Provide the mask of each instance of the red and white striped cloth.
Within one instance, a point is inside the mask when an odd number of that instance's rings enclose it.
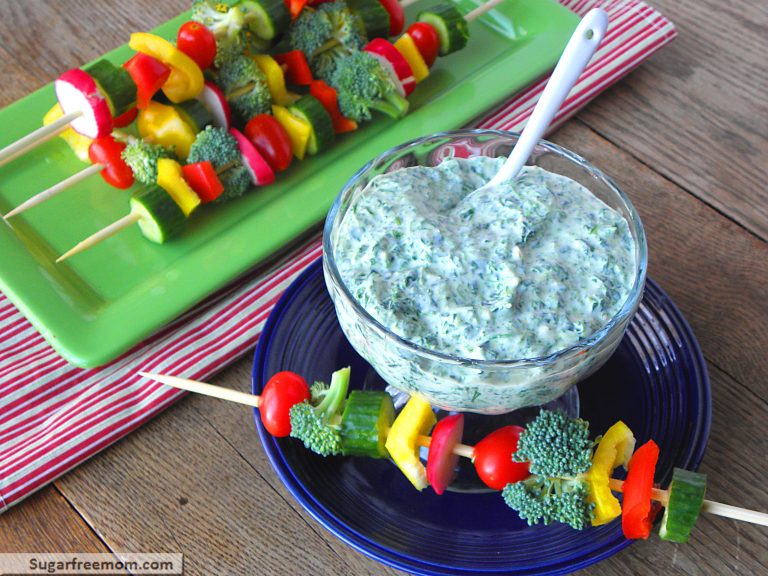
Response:
[[[265,321],[278,297],[305,267],[321,255],[321,240],[316,236],[267,269],[262,267],[212,297],[128,353],[103,368],[86,370],[73,367],[55,353],[7,299],[0,294],[0,513],[133,430],[175,402],[184,393],[137,377],[138,369],[204,380],[255,346]],[[638,0],[560,0],[562,4],[581,15],[597,5],[607,9],[611,22],[605,40],[558,115],[557,124],[564,121],[593,98],[675,37],[675,27],[656,10]],[[489,114],[475,125],[486,128],[520,130],[536,102],[547,79],[542,79]]]

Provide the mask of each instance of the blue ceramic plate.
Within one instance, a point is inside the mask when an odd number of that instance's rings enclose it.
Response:
[[[342,540],[367,555],[399,569],[418,574],[440,575],[497,574],[564,574],[580,569],[618,552],[630,543],[622,537],[620,521],[578,532],[561,525],[527,527],[496,493],[449,492],[438,498],[430,488],[418,493],[390,461],[364,458],[318,457],[293,438],[276,439],[266,433],[257,415],[256,426],[271,463],[288,489],[314,518]],[[669,482],[673,466],[696,469],[703,455],[709,433],[711,406],[709,382],[701,351],[684,318],[662,290],[649,279],[641,306],[617,352],[599,372],[578,386],[582,417],[588,419],[595,434],[622,418],[634,432],[639,444],[652,437],[662,448],[656,481]],[[253,393],[259,393],[269,375],[281,370],[293,370],[311,380],[327,380],[336,368],[352,365],[351,388],[381,388],[382,381],[348,343],[339,326],[323,278],[320,260],[311,265],[284,294],[269,318],[254,357]]]

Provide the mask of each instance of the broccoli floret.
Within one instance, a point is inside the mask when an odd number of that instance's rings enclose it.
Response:
[[[349,382],[350,368],[346,367],[333,373],[330,385],[326,386],[322,383],[315,383],[311,389],[312,402],[304,402],[294,405],[290,410],[291,431],[290,436],[302,440],[307,448],[323,456],[340,454],[342,450],[342,444],[340,430],[341,415],[346,398]]]
[[[337,1],[321,4],[317,11],[317,14],[325,14],[331,25],[331,39],[340,45],[345,47],[349,51],[361,50],[366,43],[365,30],[361,19],[355,14],[349,8],[343,0],[335,0]]]
[[[587,471],[591,464],[593,443],[589,438],[589,425],[587,421],[576,418],[570,418],[560,411],[541,410],[537,418],[527,425],[524,432],[520,436],[517,449],[513,457],[514,462],[530,462],[530,472],[536,475],[554,477],[573,477]]]
[[[304,10],[291,28],[289,35],[289,42],[292,48],[300,50],[306,55],[315,76],[324,79],[328,79],[339,61],[353,53],[362,49],[366,42],[364,27],[360,18],[351,11],[343,0],[321,4],[317,10]]]
[[[242,31],[246,23],[244,15],[238,7],[229,5],[223,2],[217,2],[213,0],[193,0],[192,6],[191,19],[204,25],[213,33],[216,39],[217,52],[215,62],[216,66],[221,66],[229,59],[242,53],[244,48]]]
[[[160,158],[175,158],[174,151],[159,145],[150,143],[138,138],[130,138],[125,149],[121,153],[122,158],[131,169],[136,180],[145,184],[155,184],[157,181],[157,163]]]
[[[304,53],[307,59],[311,61],[317,51],[327,42],[332,38],[333,27],[331,23],[330,19],[326,13],[309,9],[304,9],[297,19],[292,24],[288,33],[288,41],[292,49],[299,50]]]
[[[594,503],[588,503],[589,486],[585,480],[578,478],[566,479],[532,476],[528,479],[507,485],[503,490],[502,495],[506,504],[518,512],[519,516],[531,526],[541,521],[546,525],[554,521],[564,523],[580,531],[590,524],[593,514]]]
[[[209,126],[198,134],[191,147],[187,162],[194,163],[205,161],[210,161],[216,170],[219,178],[224,186],[224,190],[215,202],[223,202],[242,196],[250,188],[252,181],[249,172],[243,164],[237,141],[225,129]]]
[[[393,79],[377,59],[365,52],[360,51],[352,53],[339,61],[328,79],[329,83],[337,90],[339,106],[343,115],[356,121],[360,122],[371,118],[371,110],[377,110],[397,119],[402,116],[408,111],[408,101],[398,94]]]
[[[218,82],[232,108],[238,117],[240,123],[244,124],[254,116],[271,111],[272,100],[265,76],[253,59],[240,55],[229,60],[219,69]]]
[[[529,462],[530,477],[522,481],[507,485],[502,492],[506,503],[531,525],[541,521],[548,524],[554,521],[565,523],[576,529],[583,529],[589,524],[593,516],[594,503],[588,502],[589,488],[585,475],[591,464],[593,442],[589,440],[589,426],[587,421],[569,417],[560,411],[541,410],[536,419],[529,423],[520,435],[516,451],[511,458],[518,462]]]

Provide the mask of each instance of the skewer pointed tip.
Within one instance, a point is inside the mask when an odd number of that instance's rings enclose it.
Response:
[[[137,213],[132,212],[120,219],[93,234],[56,259],[57,264],[71,257],[92,247],[127,227],[132,225],[140,220],[141,216]]]

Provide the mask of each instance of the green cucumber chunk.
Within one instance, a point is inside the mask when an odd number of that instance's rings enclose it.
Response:
[[[139,216],[138,224],[143,235],[150,241],[161,244],[181,233],[187,220],[182,211],[169,195],[157,185],[145,187],[134,193],[130,199],[130,212]]]
[[[699,515],[703,503],[707,480],[706,475],[674,467],[672,480],[669,488],[670,492],[669,499],[661,524],[659,533],[660,539],[681,543],[687,542],[691,531]]]
[[[116,66],[104,58],[82,69],[95,80],[107,100],[114,119],[120,116],[135,106],[137,93],[136,86],[128,72],[121,67]]]
[[[335,135],[332,119],[324,107],[314,96],[308,94],[303,96],[297,101],[289,107],[289,111],[296,116],[309,123],[311,131],[307,147],[307,152],[311,155],[317,154],[320,150],[325,148],[332,143]]]
[[[286,30],[290,24],[290,14],[283,0],[243,0],[236,5],[244,15],[247,29],[258,38],[264,40],[271,40]]]
[[[376,458],[388,458],[389,454],[385,447],[386,438],[395,416],[393,403],[390,395],[382,391],[366,391],[356,390],[351,392],[346,402],[342,417],[341,427],[342,449],[344,455],[365,456]]]
[[[390,27],[390,16],[379,0],[348,0],[348,7],[356,14],[361,21],[367,38],[370,40],[374,38],[388,38]]]
[[[192,128],[195,133],[198,133],[205,129],[206,126],[213,125],[213,117],[209,110],[199,101],[192,99],[176,105],[177,110],[181,116]]]
[[[453,4],[441,3],[419,13],[417,20],[432,25],[437,31],[440,41],[440,47],[439,54],[443,56],[462,49],[466,46],[469,38],[469,30],[468,25],[464,17]]]

